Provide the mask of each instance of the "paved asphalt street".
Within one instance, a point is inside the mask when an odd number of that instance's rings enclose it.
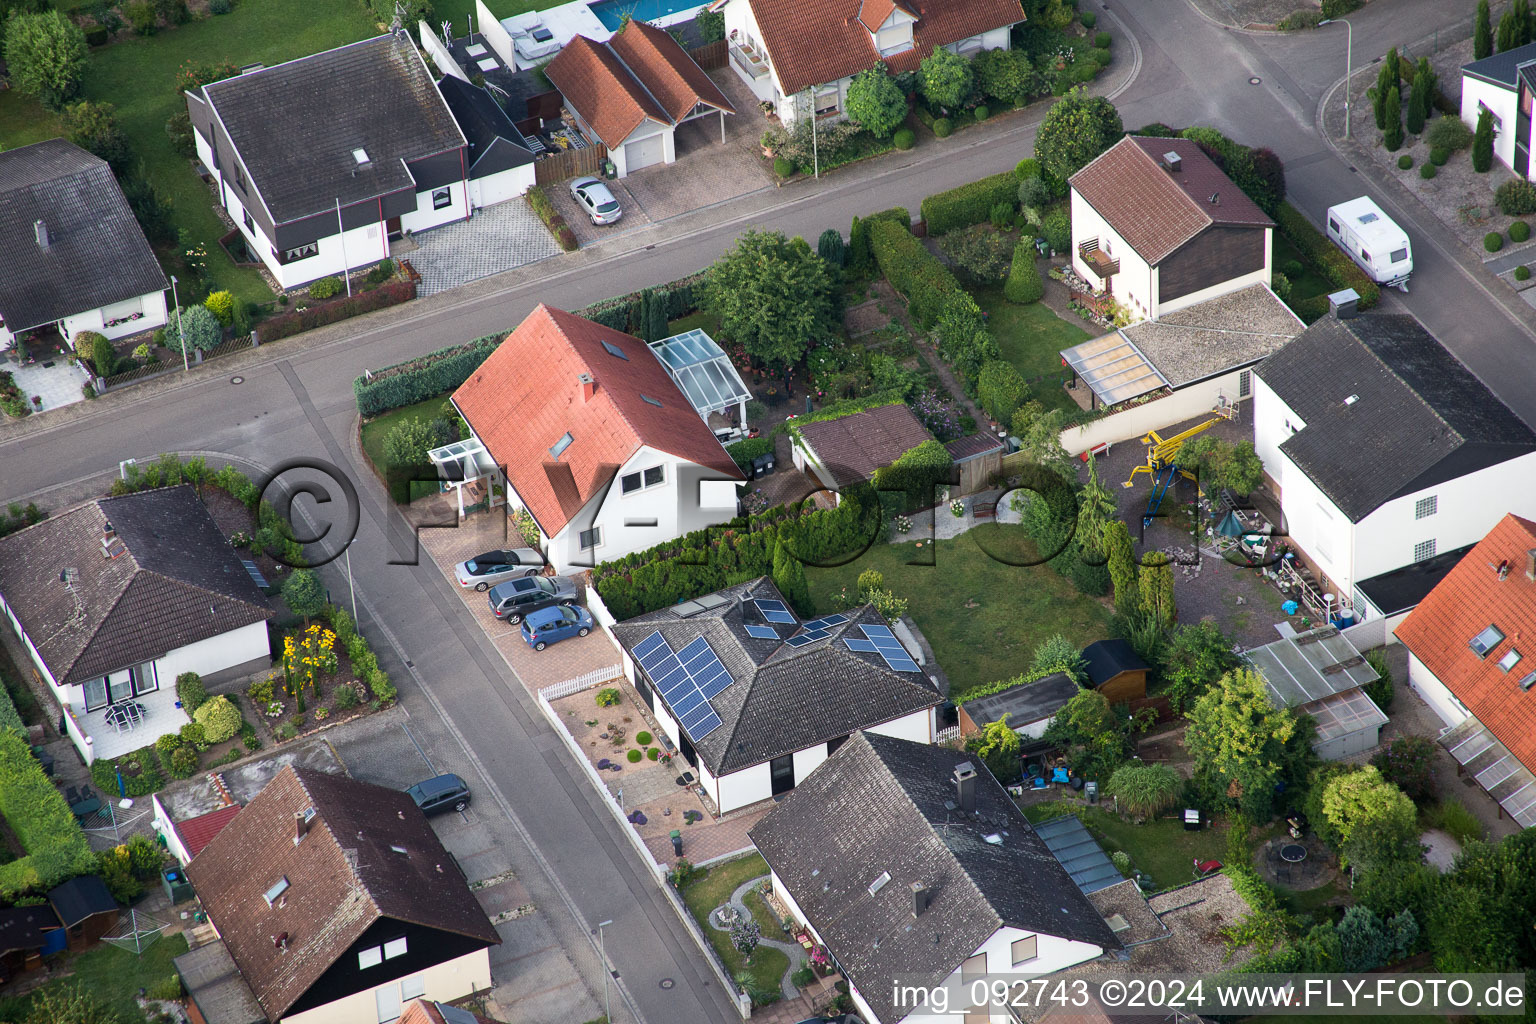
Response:
[[[956,139],[839,172],[825,180],[762,193],[406,307],[200,370],[0,430],[0,492],[55,507],[93,492],[121,460],[165,451],[198,452],[269,466],[296,455],[326,459],[356,480],[363,513],[353,556],[364,630],[385,650],[415,732],[435,757],[469,760],[492,783],[506,813],[505,841],[515,846],[514,865],[582,975],[599,988],[600,970],[590,930],[601,919],[625,1000],[614,1004],[616,1021],[718,1024],[735,1018],[724,993],[612,821],[529,699],[433,567],[388,565],[411,547],[358,452],[351,381],[360,371],[514,325],[540,300],[566,309],[691,272],[711,262],[747,224],[758,224],[813,238],[829,225],[845,229],[852,216],[899,204],[916,210],[923,196],[1010,167],[1031,150],[1034,116],[981,126]],[[1211,123],[1243,142],[1267,144],[1284,158],[1292,199],[1316,219],[1330,202],[1362,193],[1368,187],[1315,131],[1319,102],[1343,74],[1345,33],[1338,27],[1286,37],[1228,31],[1204,19],[1183,0],[1141,0],[1107,7],[1139,43],[1139,69],[1123,30],[1114,26],[1121,72],[1138,71],[1117,101],[1127,125]],[[1536,422],[1530,328],[1505,312],[1522,304],[1495,299],[1440,248],[1443,233],[1388,203],[1414,236],[1416,268],[1411,295],[1391,297],[1388,306],[1410,309],[1518,411]],[[1470,1],[1377,0],[1354,16],[1356,67],[1387,49],[1466,21]],[[334,565],[326,572],[334,594],[344,594],[344,580]]]

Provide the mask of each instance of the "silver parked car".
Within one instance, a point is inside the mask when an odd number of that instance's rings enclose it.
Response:
[[[575,179],[571,182],[570,189],[572,197],[589,217],[594,225],[604,225],[616,223],[622,218],[622,208],[606,184],[596,177],[584,176]]]
[[[483,592],[492,586],[505,580],[521,576],[532,576],[542,574],[546,561],[542,553],[532,548],[517,548],[484,552],[455,565],[455,577],[460,586]]]

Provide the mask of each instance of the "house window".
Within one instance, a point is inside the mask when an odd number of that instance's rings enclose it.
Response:
[[[1438,510],[1437,505],[1437,495],[1433,495],[1417,500],[1415,507],[1415,519],[1420,520],[1435,514]]]
[[[1478,634],[1469,642],[1469,646],[1479,658],[1483,658],[1504,639],[1504,635],[1495,625],[1490,625]]]
[[[558,460],[559,456],[573,443],[573,437],[569,432],[565,432],[555,444],[549,448],[552,458]]]
[[[594,527],[590,529],[580,531],[578,540],[579,548],[583,550],[593,549],[601,544],[601,527]]]
[[[158,683],[153,662],[147,662],[133,668],[130,672],[133,685],[133,694],[140,695],[158,690]]]
[[[839,109],[839,90],[835,85],[830,88],[817,90],[814,103],[815,113],[818,117],[836,114]]]
[[[393,984],[389,984],[376,989],[376,1003],[378,1015],[377,1019],[382,1024],[396,1020],[400,1017],[402,1004],[399,988]]]
[[[960,969],[962,984],[985,975],[987,971],[987,957],[984,952],[971,957],[963,962]],[[981,1000],[976,1002],[967,1010],[963,1019],[964,1024],[987,1024],[991,1021],[990,1006],[987,997],[983,996]],[[966,989],[968,993],[972,985],[966,983]]]
[[[888,55],[905,51],[913,48],[913,35],[911,23],[906,23],[882,29],[876,34],[876,41],[877,47],[882,55]]]
[[[234,167],[235,175],[235,182],[239,190],[243,193],[247,191],[247,186],[243,174],[243,170],[241,165],[237,159]]]
[[[1522,657],[1521,653],[1515,648],[1511,648],[1498,662],[1498,667],[1504,672],[1509,672],[1521,661]]]
[[[628,474],[621,478],[621,485],[622,493],[629,494],[663,483],[663,467],[658,466],[649,468],[641,472]]]
[[[383,959],[381,946],[372,946],[358,951],[359,969],[366,969],[378,965]]]
[[[384,959],[391,959],[404,955],[407,951],[407,938],[403,936],[385,942],[383,946],[383,955]]]
[[[644,472],[644,482],[646,487],[662,484],[664,476],[663,467],[657,466],[648,468]]]
[[[451,190],[447,187],[434,189],[432,193],[432,202],[434,210],[438,210],[448,207],[452,204],[452,199]]]
[[[255,232],[255,228],[253,220],[248,210],[243,211],[243,222],[248,231]]]
[[[83,684],[84,699],[87,712],[101,708],[108,704],[108,694],[107,679],[103,678],[89,680]]]
[[[318,255],[318,242],[312,242],[290,249],[284,250],[280,259],[280,263],[287,264]]]
[[[1414,562],[1420,562],[1432,558],[1436,552],[1436,541],[1433,539],[1417,543],[1414,548]]]
[[[1239,398],[1246,398],[1251,396],[1252,370],[1242,370],[1239,375]]]
[[[1016,967],[1022,964],[1036,959],[1038,955],[1038,936],[1030,935],[1014,941],[1012,945],[1012,965]]]
[[[419,975],[401,980],[401,991],[402,999],[407,1001],[425,996],[425,985],[424,978]]]

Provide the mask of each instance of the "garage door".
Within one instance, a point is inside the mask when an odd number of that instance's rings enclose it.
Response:
[[[626,173],[631,173],[640,169],[664,162],[664,134],[658,134],[641,140],[625,144],[625,153]]]

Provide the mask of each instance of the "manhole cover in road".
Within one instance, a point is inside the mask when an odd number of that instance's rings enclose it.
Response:
[[[230,383],[234,385],[238,385],[243,384],[244,380],[243,376],[235,376],[230,379]]]
[[[1261,84],[1262,80],[1260,77],[1250,77],[1249,82],[1250,85],[1257,85]]]
[[[675,985],[675,980],[671,978],[662,978],[659,983],[659,987],[664,990],[671,990]]]

